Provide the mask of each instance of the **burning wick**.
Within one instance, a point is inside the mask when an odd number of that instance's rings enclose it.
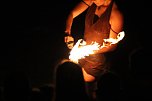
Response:
[[[125,34],[124,35],[124,31],[123,31],[118,34],[116,39],[110,38],[108,39],[104,39],[103,45],[102,46],[97,43],[98,42],[93,42],[89,45],[86,45],[86,43],[83,39],[79,39],[70,52],[70,54],[69,59],[73,62],[78,64],[78,60],[84,58],[86,57],[84,56],[88,56],[95,53],[93,52],[97,50],[98,50],[104,47],[110,46],[111,44],[115,44],[117,43],[124,38]],[[107,42],[108,44],[108,45],[106,44]]]

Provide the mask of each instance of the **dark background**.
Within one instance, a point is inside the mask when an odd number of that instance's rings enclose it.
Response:
[[[39,86],[47,84],[51,84],[53,79],[54,74],[54,69],[57,63],[63,58],[67,58],[69,50],[67,48],[63,40],[65,23],[65,20],[69,12],[79,0],[63,0],[49,1],[45,1],[39,0],[41,1],[31,2],[30,1],[14,2],[10,1],[5,3],[1,13],[1,19],[2,23],[0,41],[1,41],[0,50],[0,86],[3,86],[3,81],[10,73],[20,71],[25,72],[29,78],[31,82],[32,86]],[[129,66],[128,60],[131,52],[141,46],[144,46],[146,51],[149,51],[150,45],[151,28],[150,21],[151,17],[151,13],[150,9],[152,5],[146,1],[140,0],[142,1],[136,0],[138,1],[132,0],[120,0],[117,2],[124,15],[124,30],[126,35],[123,41],[121,42],[117,52],[118,58],[116,58],[117,63],[114,69],[118,72],[124,81],[132,69]],[[76,39],[81,38],[82,36],[84,24],[84,12],[80,17],[76,18],[73,26],[72,33]]]

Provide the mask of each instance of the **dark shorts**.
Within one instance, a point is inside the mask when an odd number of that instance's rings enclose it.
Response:
[[[104,54],[94,54],[96,55],[92,55],[85,57],[87,58],[81,59],[80,58],[79,63],[82,68],[84,68],[85,71],[89,74],[97,78],[99,77],[108,71],[108,66],[109,68],[108,63]]]

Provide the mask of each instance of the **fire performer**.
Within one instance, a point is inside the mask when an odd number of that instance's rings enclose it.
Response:
[[[122,12],[118,9],[116,2],[113,0],[82,0],[82,1],[75,6],[75,7],[70,13],[66,21],[66,25],[65,32],[68,36],[65,37],[65,41],[66,43],[70,41],[71,41],[72,36],[71,34],[71,30],[74,18],[75,18],[86,10],[87,10],[85,20],[84,39],[87,45],[91,44],[92,42],[96,42],[100,44],[102,47],[103,43],[108,45],[105,47],[93,52],[95,53],[85,57],[86,58],[79,59],[78,64],[81,66],[84,80],[86,82],[86,86],[88,93],[88,94],[92,96],[93,95],[92,91],[91,93],[89,92],[92,87],[87,85],[93,84],[97,84],[98,85],[98,79],[105,73],[109,71],[110,67],[110,62],[107,56],[109,56],[106,54],[108,54],[115,50],[118,44],[116,43],[114,44],[104,43],[104,39],[108,39],[113,38],[111,39],[116,39],[119,32],[123,31],[123,25],[124,21],[123,20],[123,16]],[[95,88],[98,87],[98,86],[95,86]]]

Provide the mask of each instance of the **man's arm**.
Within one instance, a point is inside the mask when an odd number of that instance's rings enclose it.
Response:
[[[90,5],[92,4],[91,0],[84,0],[82,1],[76,5],[73,9],[69,14],[67,18],[66,23],[65,33],[69,35],[71,34],[71,29],[73,21],[73,19],[85,11],[89,6]]]

